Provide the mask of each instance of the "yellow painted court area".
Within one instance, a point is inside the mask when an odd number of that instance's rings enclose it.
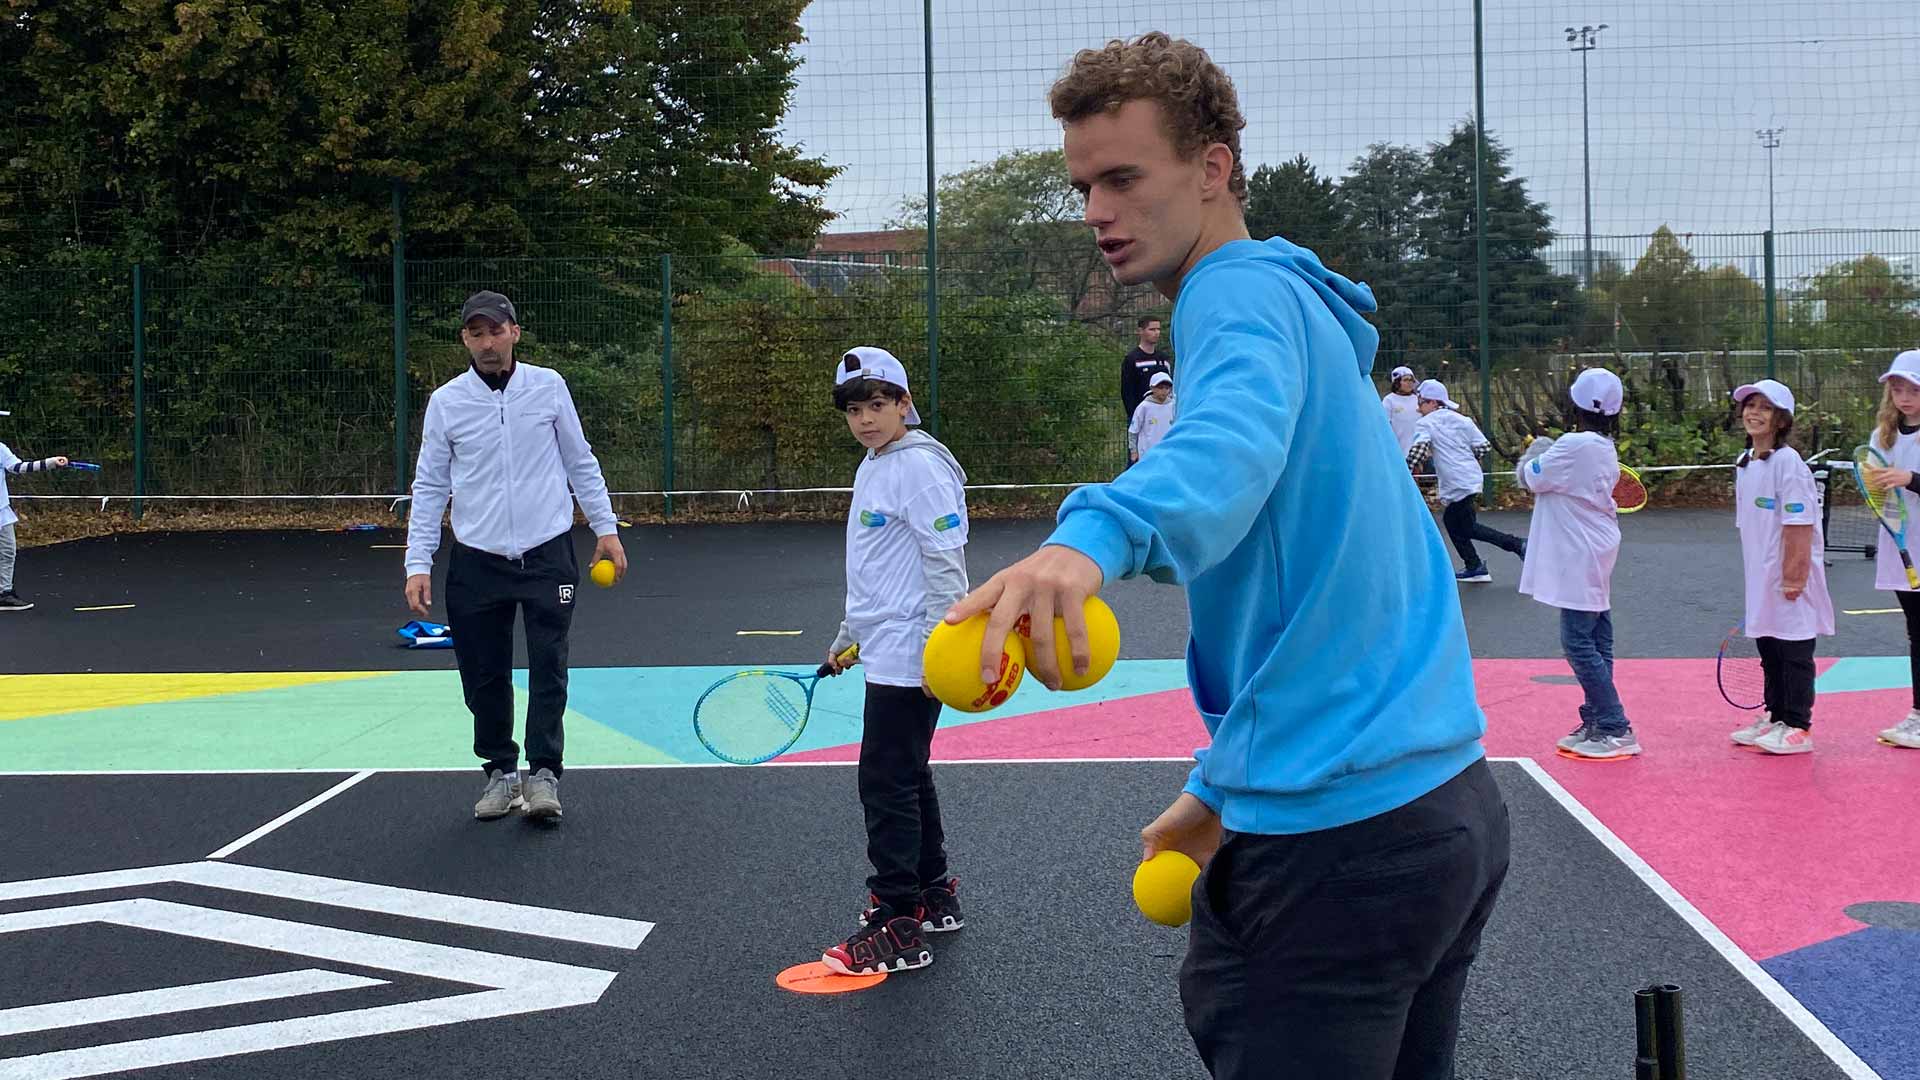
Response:
[[[61,674],[0,676],[0,722],[96,709],[163,703],[190,699],[380,677],[388,672],[238,672],[230,673],[138,674]]]

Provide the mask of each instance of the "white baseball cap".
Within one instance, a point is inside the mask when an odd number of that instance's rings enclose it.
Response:
[[[1459,405],[1447,396],[1447,390],[1443,383],[1437,380],[1429,379],[1419,384],[1417,388],[1417,396],[1423,400],[1439,402],[1451,409],[1459,410]]]
[[[1152,375],[1149,381],[1150,387],[1154,386],[1165,385],[1172,386],[1172,380],[1170,375],[1163,371]]]
[[[1745,400],[1754,393],[1760,393],[1776,408],[1784,411],[1790,415],[1794,414],[1795,404],[1793,394],[1784,384],[1772,379],[1763,379],[1754,383],[1742,385],[1733,391],[1732,396],[1735,402],[1744,404]]]
[[[1920,349],[1902,351],[1894,357],[1887,371],[1880,376],[1878,381],[1884,383],[1890,378],[1897,376],[1916,386],[1920,386]]]
[[[1394,368],[1390,374],[1390,381],[1397,381],[1401,378],[1406,377],[1411,377],[1415,374],[1410,367],[1404,366],[1400,366]]]
[[[1572,383],[1569,393],[1571,400],[1577,408],[1610,416],[1619,415],[1623,404],[1623,385],[1619,377],[1603,367],[1583,370]]]
[[[904,365],[888,351],[877,347],[861,346],[848,349],[835,369],[835,382],[836,388],[855,378],[868,378],[889,383],[910,394],[910,389]],[[916,408],[910,404],[905,420],[906,425],[920,425],[921,419]]]

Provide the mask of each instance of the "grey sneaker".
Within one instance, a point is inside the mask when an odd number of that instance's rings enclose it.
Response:
[[[1577,744],[1586,740],[1589,728],[1587,722],[1583,720],[1578,726],[1566,735],[1557,740],[1556,746],[1562,750],[1570,750]]]
[[[1732,742],[1745,746],[1753,746],[1775,726],[1769,713],[1764,712],[1751,724],[1733,732],[1729,736]]]
[[[1603,735],[1595,733],[1567,748],[1566,753],[1570,755],[1593,760],[1605,760],[1629,757],[1641,753],[1642,749],[1634,733],[1630,730],[1618,735]]]
[[[522,783],[517,779],[509,780],[506,774],[494,769],[489,775],[488,782],[481,798],[474,806],[475,819],[488,820],[500,818],[512,811],[524,807]]]
[[[548,769],[543,768],[534,773],[526,784],[526,812],[529,819],[555,821],[562,817],[562,809],[558,794],[558,778]]]
[[[1889,745],[1911,748],[1920,748],[1920,709],[1909,712],[1903,720],[1894,726],[1879,732],[1878,737],[1880,741]]]

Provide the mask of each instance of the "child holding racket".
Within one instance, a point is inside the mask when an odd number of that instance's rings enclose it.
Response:
[[[1814,749],[1810,733],[1815,681],[1814,653],[1817,636],[1835,634],[1834,613],[1825,581],[1819,503],[1812,472],[1788,441],[1793,427],[1794,399],[1790,389],[1776,380],[1764,379],[1733,391],[1751,447],[1736,460],[1735,503],[1745,571],[1745,634],[1754,639],[1762,660],[1765,713],[1753,724],[1732,733],[1732,741],[1774,754],[1803,754]]]
[[[1472,542],[1488,542],[1525,560],[1527,541],[1477,522],[1477,500],[1482,487],[1481,459],[1491,444],[1473,421],[1460,412],[1440,381],[1428,379],[1417,387],[1419,419],[1405,456],[1409,468],[1418,474],[1430,464],[1436,477],[1436,494],[1443,505],[1442,522],[1465,567],[1456,574],[1456,580],[1465,583],[1489,583],[1493,578]]]
[[[1879,381],[1885,386],[1871,443],[1891,467],[1866,471],[1862,476],[1868,486],[1885,493],[1883,498],[1904,500],[1909,522],[1920,516],[1920,421],[1920,349],[1900,352]],[[1883,537],[1876,554],[1876,589],[1893,591],[1906,620],[1913,688],[1913,707],[1901,722],[1879,733],[1879,740],[1897,747],[1920,749],[1920,651],[1915,648],[1920,639],[1920,594],[1912,589],[1896,547]]]
[[[836,671],[843,669],[838,656],[856,642],[867,674],[858,783],[867,829],[869,905],[858,918],[859,930],[822,954],[822,964],[843,975],[908,970],[933,962],[921,933],[959,930],[963,925],[955,880],[948,873],[940,811],[928,757],[941,706],[924,688],[922,656],[929,631],[968,589],[963,550],[969,534],[962,468],[943,444],[911,427],[920,424],[902,363],[882,348],[855,347],[836,366],[834,402],[866,453],[856,474],[846,533],[846,610],[827,662]]]
[[[68,457],[59,456],[33,461],[22,460],[4,443],[0,441],[0,613],[30,611],[35,605],[21,597],[14,590],[17,545],[15,526],[19,516],[11,507],[6,477],[69,467]]]
[[[1564,756],[1592,760],[1609,760],[1640,754],[1641,748],[1624,711],[1613,680],[1613,629],[1610,611],[1610,577],[1621,545],[1613,491],[1621,473],[1612,436],[1623,401],[1622,381],[1609,370],[1591,369],[1581,372],[1569,389],[1575,412],[1575,430],[1557,440],[1537,439],[1530,443],[1515,472],[1517,482],[1536,496],[1519,592],[1559,610],[1562,649],[1585,694],[1578,726],[1557,744]]]

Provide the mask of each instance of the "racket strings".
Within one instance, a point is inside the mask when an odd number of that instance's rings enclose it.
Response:
[[[714,752],[729,761],[748,763],[768,759],[788,746],[803,724],[807,713],[806,692],[796,680],[762,673],[750,673],[734,677],[712,688],[696,707],[695,724],[698,735]]]

